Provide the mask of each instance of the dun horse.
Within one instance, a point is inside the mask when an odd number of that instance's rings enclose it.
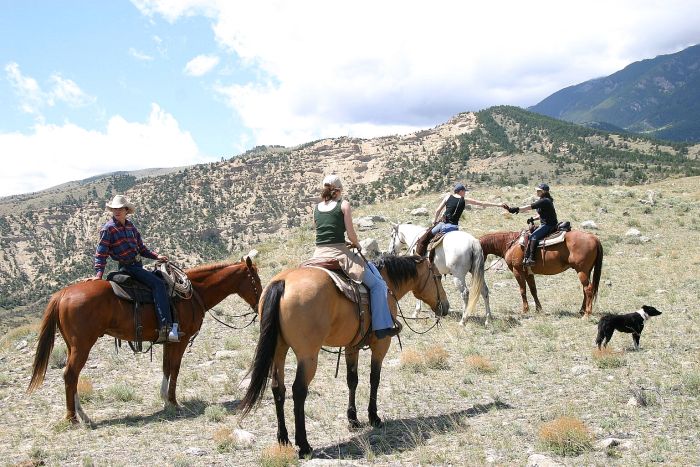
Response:
[[[454,282],[460,292],[464,305],[460,324],[464,325],[468,315],[473,314],[480,293],[484,300],[486,312],[485,317],[485,324],[490,323],[491,315],[488,288],[484,279],[484,262],[485,256],[482,252],[480,243],[471,235],[463,231],[457,231],[446,234],[442,242],[435,250],[434,263],[441,274],[452,274]],[[427,228],[412,224],[392,224],[392,230],[389,243],[389,252],[393,254],[399,252],[403,243],[410,253],[414,253],[417,239],[425,232]],[[466,280],[467,272],[472,274],[470,287],[467,287]],[[420,308],[420,301],[416,307],[416,315]]]
[[[33,391],[43,382],[54,341],[57,326],[67,346],[67,362],[64,371],[67,413],[66,418],[74,423],[78,423],[77,412],[84,423],[91,423],[89,418],[81,408],[77,391],[78,378],[91,349],[99,337],[105,334],[124,340],[136,340],[132,303],[117,298],[107,281],[98,280],[73,284],[54,294],[45,310],[33,366],[33,372],[28,391]],[[182,357],[191,337],[200,330],[206,310],[214,306],[233,293],[240,295],[251,307],[256,308],[262,289],[256,266],[247,257],[245,261],[198,266],[185,272],[192,284],[195,298],[181,301],[176,305],[179,313],[180,327],[186,338],[177,343],[164,344],[163,351],[161,399],[177,407],[176,386]],[[157,325],[153,305],[144,305],[142,309],[143,340],[157,341]]]
[[[588,318],[592,312],[592,306],[597,296],[602,269],[603,255],[603,249],[599,239],[594,235],[586,232],[576,231],[566,232],[565,242],[546,247],[545,249],[539,248],[535,256],[537,262],[531,269],[532,275],[522,265],[524,252],[518,241],[521,232],[497,232],[484,235],[480,237],[480,241],[484,255],[492,254],[502,257],[514,275],[519,286],[522,299],[523,313],[529,312],[526,294],[526,282],[535,301],[537,311],[541,311],[542,307],[537,295],[534,274],[552,275],[557,274],[571,268],[575,270],[583,287],[584,298],[579,312]]]
[[[341,294],[325,272],[315,268],[299,268],[284,271],[274,277],[265,290],[259,309],[261,330],[251,369],[251,381],[240,407],[244,416],[260,401],[270,375],[278,425],[277,439],[280,444],[290,444],[284,416],[285,391],[284,374],[286,354],[291,346],[297,358],[296,376],[292,387],[295,423],[295,439],[301,458],[313,452],[307,440],[304,408],[309,386],[316,372],[319,352],[322,346],[345,347],[349,399],[347,417],[351,426],[359,426],[355,401],[359,349],[358,345],[369,331],[370,319],[360,321],[356,304],[352,303]],[[398,300],[410,291],[418,298],[428,303],[436,315],[443,316],[449,311],[449,304],[441,283],[441,276],[429,260],[414,256],[402,257],[387,256],[380,259],[377,265],[390,290],[389,304],[392,314],[396,316]],[[371,350],[369,421],[374,427],[383,424],[377,413],[377,395],[382,364],[391,342],[391,338],[378,339],[371,333],[368,343]]]

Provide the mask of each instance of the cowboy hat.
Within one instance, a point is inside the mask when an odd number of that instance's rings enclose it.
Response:
[[[115,195],[111,202],[106,203],[106,208],[110,210],[116,209],[124,207],[127,209],[127,213],[130,214],[135,211],[135,206],[131,203],[128,200],[124,195]]]

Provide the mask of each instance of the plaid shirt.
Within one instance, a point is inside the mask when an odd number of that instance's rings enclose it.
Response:
[[[132,222],[127,218],[124,225],[119,224],[113,217],[111,220],[104,224],[100,231],[100,241],[96,248],[95,261],[95,270],[97,273],[104,272],[108,256],[118,262],[133,262],[139,254],[144,257],[153,259],[157,259],[157,255],[144,246],[140,234]]]

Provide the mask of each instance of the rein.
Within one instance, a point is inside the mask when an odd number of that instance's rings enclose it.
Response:
[[[233,315],[233,319],[240,318],[245,318],[253,314],[253,316],[248,323],[242,327],[237,327],[229,324],[219,319],[213,314],[211,310],[206,310],[213,319],[217,322],[223,325],[228,328],[235,330],[241,330],[246,328],[252,325],[256,320],[258,314],[257,309],[260,301],[260,297],[255,280],[251,271],[246,264],[246,270],[247,276],[251,283],[256,300],[256,304],[251,305],[252,311],[239,315]],[[203,302],[202,307],[204,308]]]
[[[402,318],[407,327],[414,333],[420,335],[425,334],[437,326],[438,326],[442,316],[438,316],[434,323],[425,331],[418,331],[414,329],[409,325],[408,320],[401,309],[399,301],[393,292],[389,291],[390,294],[394,299],[396,303],[398,311],[398,315]],[[434,281],[437,295],[437,306],[440,307],[441,301],[439,295],[438,278],[442,276],[433,271],[434,266],[431,262],[430,267],[430,272],[425,281],[421,287],[421,291],[425,288],[431,275]],[[426,318],[409,318],[412,319],[428,319]],[[426,261],[425,257],[420,261]]]

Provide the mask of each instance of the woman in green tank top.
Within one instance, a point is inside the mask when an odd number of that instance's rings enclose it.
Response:
[[[333,258],[337,259],[344,270],[353,280],[360,281],[369,288],[372,313],[372,328],[378,338],[397,335],[401,328],[395,327],[388,305],[387,294],[388,288],[381,275],[372,263],[366,263],[359,254],[349,249],[345,241],[345,234],[353,247],[360,251],[360,244],[352,222],[352,214],[350,204],[342,198],[342,183],[337,175],[327,175],[323,181],[322,200],[314,208],[314,221],[316,233],[316,247],[313,257]]]

